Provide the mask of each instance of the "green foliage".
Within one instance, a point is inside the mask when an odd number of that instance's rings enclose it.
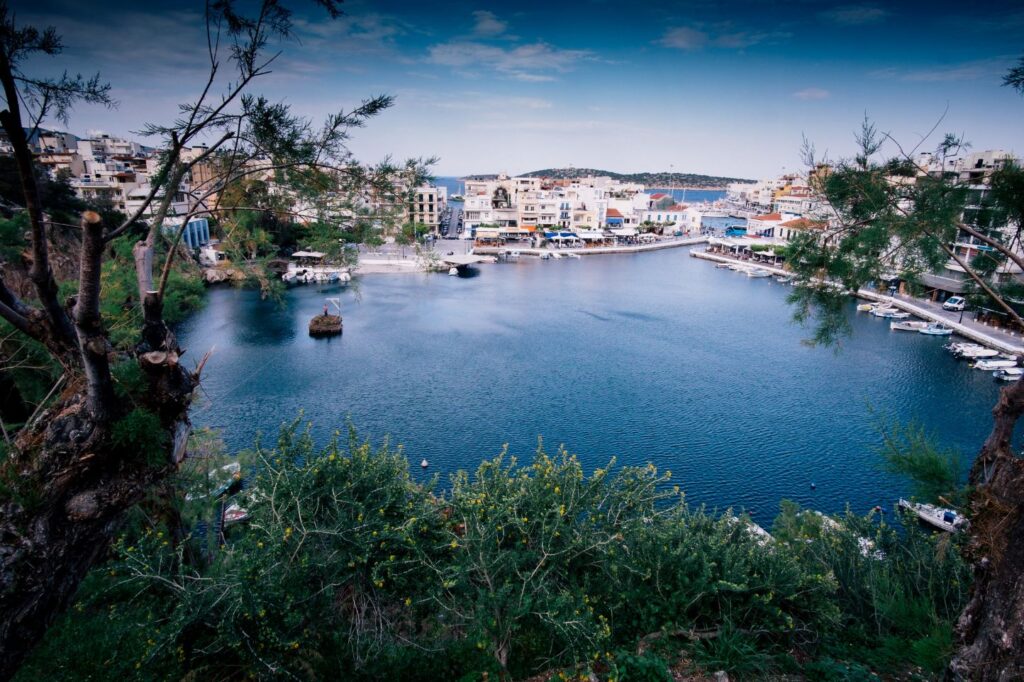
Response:
[[[883,443],[880,452],[886,471],[904,476],[912,482],[916,496],[924,501],[934,503],[957,504],[967,499],[964,487],[964,461],[959,451],[951,449],[942,451],[920,425],[912,423],[905,426],[897,424],[882,429]]]
[[[28,245],[26,234],[29,228],[27,212],[19,212],[9,219],[0,219],[0,260],[16,263]]]
[[[226,528],[224,545],[196,522],[216,520],[220,502],[194,494],[181,510],[186,530],[148,516],[113,547],[113,560],[92,572],[72,608],[50,632],[18,679],[203,678],[479,679],[481,673],[518,679],[542,672],[623,680],[668,680],[669,665],[683,656],[706,668],[753,678],[793,668],[796,653],[820,679],[839,669],[903,670],[906,658],[933,671],[946,659],[952,617],[962,604],[968,576],[955,548],[910,528],[904,536],[852,514],[832,523],[787,504],[776,525],[777,540],[766,539],[739,517],[689,508],[667,473],[648,467],[602,467],[587,474],[577,458],[563,451],[550,456],[541,447],[528,465],[506,454],[482,463],[474,474],[456,473],[446,493],[436,492],[436,481],[415,482],[402,449],[374,448],[351,432],[319,448],[297,420],[283,427],[276,444],[242,454],[249,485],[235,500],[251,513],[247,524]],[[191,450],[203,462],[183,485],[199,492],[221,446],[207,434]],[[882,555],[864,554],[859,538],[868,536]],[[147,417],[134,413],[131,429],[145,432]]]
[[[154,459],[158,460],[166,456],[164,452],[164,442],[165,434],[157,415],[140,407],[136,407],[123,417],[112,424],[111,431],[111,441],[114,447],[119,451],[147,461]]]

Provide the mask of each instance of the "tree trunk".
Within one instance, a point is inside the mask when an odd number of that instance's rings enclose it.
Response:
[[[970,600],[957,624],[957,649],[948,669],[948,677],[955,680],[1024,680],[1024,461],[1014,453],[1012,442],[1013,432],[1024,411],[1024,382],[1018,382],[1002,390],[993,412],[994,426],[971,469],[970,482],[974,488],[971,500],[971,540],[968,551],[974,570],[974,582]]]
[[[145,396],[135,396],[140,405],[158,415],[162,426],[164,458],[160,461],[146,453],[126,452],[111,442],[109,423],[96,419],[89,408],[86,381],[81,378],[68,387],[53,406],[20,433],[10,458],[1,464],[0,475],[10,492],[0,503],[0,680],[10,679],[55,618],[68,606],[85,574],[104,553],[124,512],[139,502],[152,487],[166,479],[182,459],[189,430],[187,410],[199,377],[183,369],[178,361],[180,351],[169,331],[160,336],[164,343],[158,351],[140,343],[137,357],[150,382]],[[115,406],[115,415],[123,414],[129,406]]]

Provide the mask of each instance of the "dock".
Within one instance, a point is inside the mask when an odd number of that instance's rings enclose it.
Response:
[[[884,302],[922,319],[942,324],[953,329],[955,333],[976,342],[1004,353],[1017,355],[1024,354],[1024,345],[1007,340],[968,324],[952,320],[947,317],[913,302],[899,297],[893,297],[863,288],[854,293],[856,297],[875,302]],[[781,268],[758,263],[752,263],[702,251],[692,251],[690,256],[719,263],[740,263],[766,270],[781,276],[792,276],[792,273]]]

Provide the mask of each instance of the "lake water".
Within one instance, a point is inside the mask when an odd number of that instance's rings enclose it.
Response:
[[[426,457],[432,465],[426,474],[414,465],[416,477],[474,467],[508,443],[513,454],[528,460],[542,434],[550,451],[562,443],[591,469],[616,456],[619,464],[656,463],[687,491],[690,502],[747,508],[760,523],[770,522],[785,497],[831,513],[849,504],[859,513],[909,492],[904,483],[878,469],[878,419],[919,420],[945,444],[973,456],[988,430],[998,388],[989,374],[972,370],[942,350],[944,339],[888,330],[888,322],[849,310],[855,330],[839,352],[802,344],[809,332],[791,323],[786,286],[769,279],[752,279],[688,256],[688,248],[640,254],[486,265],[472,278],[432,274],[365,276],[356,288],[326,292],[310,287],[289,290],[285,307],[260,299],[254,290],[211,289],[207,306],[180,328],[181,342],[193,359],[215,347],[204,373],[204,396],[192,412],[195,424],[220,429],[230,449],[250,447],[258,430],[273,438],[279,425],[303,411],[323,439],[350,418],[364,435],[403,444],[412,463]],[[329,295],[342,297],[345,335],[331,340],[310,340],[305,328]]]

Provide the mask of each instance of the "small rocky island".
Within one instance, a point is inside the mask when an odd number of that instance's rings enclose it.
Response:
[[[338,315],[325,314],[314,316],[309,324],[309,335],[313,337],[326,337],[342,334],[342,317]]]

